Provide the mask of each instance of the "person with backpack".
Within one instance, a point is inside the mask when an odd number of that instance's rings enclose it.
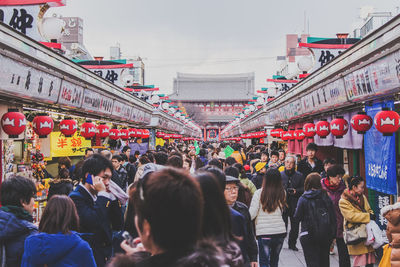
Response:
[[[309,174],[305,180],[304,193],[299,199],[296,211],[294,216],[301,224],[300,242],[302,246],[307,267],[329,267],[330,265],[329,253],[331,244],[336,235],[336,217],[332,201],[324,190],[322,190],[321,183],[321,176],[317,173],[314,172]]]
[[[286,234],[286,230],[285,223],[283,219],[283,213],[286,208],[286,195],[283,186],[280,172],[275,168],[271,168],[266,173],[263,179],[262,188],[257,190],[254,195],[250,205],[249,212],[252,220],[255,220],[256,237],[258,242],[260,267],[277,267],[279,262],[279,255],[281,251]]]

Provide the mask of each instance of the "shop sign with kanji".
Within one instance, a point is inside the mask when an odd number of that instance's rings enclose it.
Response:
[[[84,156],[86,148],[91,147],[91,141],[84,138],[76,133],[71,137],[66,137],[59,132],[52,132],[50,136],[51,147],[50,148],[51,157],[79,156]]]

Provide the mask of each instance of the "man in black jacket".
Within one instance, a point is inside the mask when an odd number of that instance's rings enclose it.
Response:
[[[112,175],[111,171],[113,167],[111,162],[104,157],[98,154],[94,154],[93,156],[85,160],[82,169],[82,177],[81,182],[70,195],[76,206],[80,221],[80,233],[91,233],[91,238],[87,240],[92,249],[97,266],[105,266],[106,262],[112,255],[112,224],[121,224],[122,217],[120,205],[113,205],[111,199],[113,198],[107,189]],[[115,214],[119,214],[117,217]]]
[[[288,244],[289,242],[289,249],[293,250],[298,251],[296,244],[298,236],[299,230],[299,222],[294,218],[294,214],[297,206],[297,203],[300,197],[304,192],[304,178],[303,174],[295,170],[295,157],[291,156],[287,156],[285,160],[285,169],[281,172],[282,182],[285,189],[287,193],[287,199],[288,209],[285,215],[285,220],[286,226],[288,223],[288,216],[290,219],[291,228],[290,230]]]
[[[298,163],[298,166],[297,171],[301,172],[304,176],[306,178],[309,174],[313,172],[317,172],[319,174],[324,170],[322,161],[317,158],[316,159],[317,145],[314,143],[309,143],[306,148],[307,156],[302,160]]]
[[[226,176],[226,184],[224,193],[227,204],[234,210],[238,212],[244,217],[246,226],[246,232],[244,238],[244,247],[243,249],[245,252],[243,256],[246,266],[257,266],[257,262],[258,250],[254,232],[248,208],[244,203],[237,201],[239,187],[237,185],[241,182],[238,178],[231,176]]]

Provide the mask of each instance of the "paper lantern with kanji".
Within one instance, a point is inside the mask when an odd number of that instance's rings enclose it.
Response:
[[[165,134],[163,138],[165,140],[167,140],[171,138],[171,135],[169,134]]]
[[[62,134],[64,134],[65,137],[70,137],[74,135],[77,130],[78,126],[76,121],[71,118],[67,117],[60,122],[59,127],[60,130]]]
[[[305,136],[309,138],[313,138],[316,134],[316,126],[312,123],[307,123],[303,125],[303,129]]]
[[[33,129],[35,132],[39,137],[40,138],[46,138],[52,131],[54,127],[54,124],[53,119],[46,114],[39,114],[33,119],[32,123],[33,125]]]
[[[145,139],[149,138],[150,136],[150,131],[147,129],[143,129],[142,134],[142,138]]]
[[[280,128],[276,128],[276,129],[271,130],[270,135],[273,137],[280,138],[281,136],[281,132],[284,130]]]
[[[18,138],[19,135],[24,132],[27,124],[27,122],[24,114],[19,112],[18,109],[9,109],[8,112],[3,115],[1,121],[2,126],[3,130],[9,137],[10,138]]]
[[[323,121],[318,121],[316,124],[316,134],[321,138],[325,138],[329,135],[330,131],[329,125],[330,126],[329,122],[325,120],[321,120]]]
[[[109,134],[109,138],[113,140],[116,140],[120,139],[120,131],[116,128],[112,128],[111,130],[110,128]]]
[[[139,138],[143,138],[143,130],[141,129],[137,129],[136,132],[136,137]]]
[[[136,136],[136,129],[134,128],[129,128],[129,134],[128,134],[130,138],[135,138]]]
[[[292,140],[293,138],[293,132],[291,131],[286,131],[284,132],[283,132],[282,136],[282,140],[287,141]]]
[[[158,131],[156,134],[156,137],[159,138],[163,138],[165,134],[166,133]]]
[[[105,138],[109,136],[110,131],[110,127],[104,123],[103,123],[97,126],[97,133],[96,133],[99,138]]]
[[[260,134],[260,138],[264,138],[267,137],[267,132],[265,131],[261,131]]]
[[[302,129],[298,129],[294,131],[294,136],[296,140],[300,141],[304,140],[306,136],[305,135],[304,131]]]
[[[347,120],[346,120],[341,117],[340,117],[333,119],[330,123],[330,128],[332,135],[333,135],[338,139],[343,137],[348,131],[349,126]]]
[[[96,125],[90,121],[87,121],[81,125],[81,129],[80,132],[81,136],[82,136],[86,139],[90,139],[94,137],[96,133]]]
[[[387,108],[383,108],[382,111],[378,112],[375,116],[374,120],[374,124],[376,128],[379,132],[383,133],[384,136],[390,136],[399,129],[400,117],[398,113]]]
[[[120,132],[120,138],[123,140],[128,140],[129,138],[129,130],[124,128],[125,129],[121,129]]]
[[[372,127],[373,123],[373,119],[364,112],[359,112],[358,114],[354,115],[351,119],[350,123],[353,129],[357,131],[358,134],[364,134]]]

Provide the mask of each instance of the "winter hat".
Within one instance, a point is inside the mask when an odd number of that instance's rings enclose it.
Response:
[[[266,166],[266,162],[258,162],[255,166],[256,172],[258,172]]]

